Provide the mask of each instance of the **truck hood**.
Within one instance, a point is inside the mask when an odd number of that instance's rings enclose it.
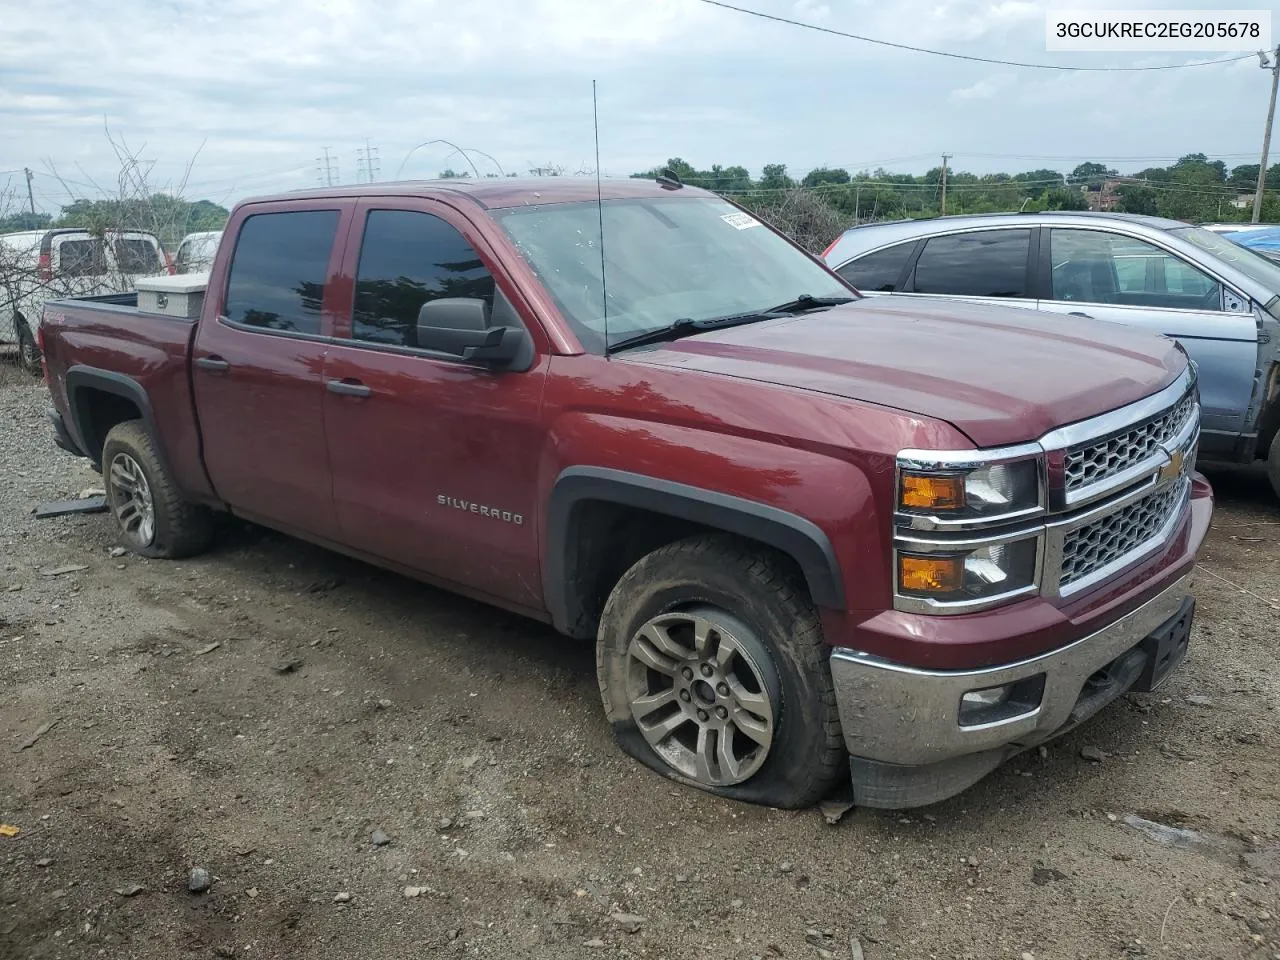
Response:
[[[1118,324],[1040,313],[1025,309],[925,298],[873,297],[824,311],[713,331],[622,355],[625,361],[691,370],[776,384],[870,402],[951,423],[982,448],[1034,440],[1057,427],[1095,416],[1144,398],[1175,380],[1188,362],[1172,340]]]

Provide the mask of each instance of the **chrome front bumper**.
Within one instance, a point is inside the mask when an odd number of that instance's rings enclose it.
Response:
[[[845,649],[834,650],[830,664],[844,736],[851,757],[881,764],[921,767],[975,754],[987,754],[974,781],[1007,756],[1010,744],[1019,749],[1035,745],[1057,734],[1071,717],[1088,678],[1136,646],[1178,613],[1190,587],[1190,572],[1142,606],[1104,628],[1069,645],[1017,663],[969,671],[928,671]],[[1043,695],[1037,705],[1007,718],[976,725],[960,724],[960,699],[968,692],[1036,678],[1044,675]]]

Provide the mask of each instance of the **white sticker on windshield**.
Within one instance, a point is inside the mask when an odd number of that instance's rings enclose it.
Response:
[[[736,229],[741,230],[750,228],[760,226],[760,222],[748,214],[740,212],[721,215],[721,219]]]

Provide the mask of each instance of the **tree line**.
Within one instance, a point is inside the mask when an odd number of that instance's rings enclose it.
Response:
[[[127,199],[109,199],[99,200],[77,199],[61,207],[58,217],[43,213],[15,212],[0,217],[0,233],[64,227],[82,228],[98,234],[117,229],[141,229],[156,233],[165,248],[173,251],[187,233],[222,229],[229,215],[228,209],[208,200],[189,201],[166,193],[153,193],[147,196]]]

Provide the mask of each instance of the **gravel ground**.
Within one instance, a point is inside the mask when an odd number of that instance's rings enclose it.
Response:
[[[1254,470],[1213,474],[1220,505],[1196,587],[1201,609],[1188,664],[1158,695],[1129,697],[1075,733],[1013,762],[955,800],[905,815],[853,810],[833,827],[815,811],[792,813],[736,805],[674,786],[619,755],[603,722],[589,646],[559,638],[546,628],[256,528],[229,526],[209,555],[179,564],[111,556],[112,534],[105,515],[33,520],[33,505],[101,484],[89,467],[53,448],[43,419],[44,387],[0,363],[0,821],[21,831],[0,841],[0,958],[354,958],[485,957],[814,958],[1280,958],[1280,693],[1276,649],[1280,506]],[[189,878],[212,883],[206,893],[188,892]],[[41,572],[69,564],[85,569],[54,576]]]

